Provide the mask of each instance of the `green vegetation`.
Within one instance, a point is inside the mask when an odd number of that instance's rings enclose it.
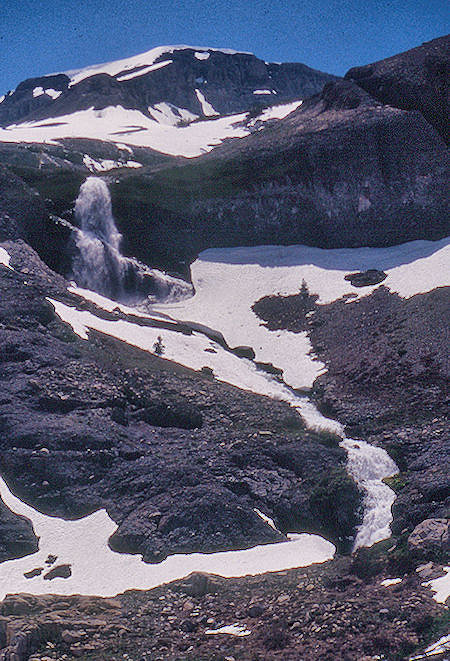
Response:
[[[408,485],[408,480],[402,473],[398,473],[392,476],[384,478],[382,481],[397,494]]]

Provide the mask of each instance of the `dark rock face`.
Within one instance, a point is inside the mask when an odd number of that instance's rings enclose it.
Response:
[[[187,109],[197,115],[203,116],[203,109],[195,91],[199,89],[218,114],[245,112],[253,108],[305,98],[319,92],[325,83],[337,77],[310,68],[301,63],[272,64],[263,62],[251,54],[239,53],[231,54],[210,50],[207,59],[195,58],[195,49],[186,48],[163,54],[156,59],[155,64],[169,60],[172,64],[126,80],[123,76],[137,73],[146,67],[137,67],[120,72],[114,76],[104,73],[94,74],[71,86],[69,76],[62,74],[29,79],[21,83],[0,105],[0,126],[35,119],[55,117],[90,108],[102,109],[108,106],[120,105],[126,108],[139,110],[149,115],[148,107],[163,102]],[[46,93],[47,89],[63,92],[56,98]],[[269,94],[254,94],[254,90],[268,90]],[[41,88],[45,92],[35,96],[32,91]]]
[[[39,253],[42,259],[52,266],[63,270],[68,267],[66,247],[70,232],[61,225],[55,225],[50,218],[45,203],[37,191],[31,188],[21,179],[15,175],[9,170],[0,165],[0,241],[12,239],[23,239]]]
[[[34,533],[33,527],[31,523],[26,517],[18,515],[9,510],[0,498],[0,562],[28,555],[38,550],[38,539]]]
[[[11,239],[23,238],[36,247],[40,237],[45,230],[46,212],[43,202],[37,193],[31,189],[20,179],[0,165],[0,241]]]
[[[350,69],[345,77],[353,81],[382,103],[406,110],[419,110],[427,121],[437,129],[437,130],[448,143],[448,87],[450,52],[450,36],[445,36],[431,41],[401,54],[367,65]]]
[[[0,266],[0,354],[5,357],[0,374],[3,401],[0,422],[0,471],[14,487],[19,497],[47,513],[72,519],[105,507],[118,526],[109,543],[116,550],[143,554],[145,561],[159,561],[169,553],[243,548],[284,538],[254,513],[254,506],[274,518],[281,531],[304,530],[326,534],[344,550],[357,523],[360,494],[343,469],[346,455],[340,447],[323,445],[319,434],[306,431],[301,420],[288,405],[236,389],[96,333],[89,342],[79,340],[67,326],[58,321],[45,297],[52,296],[75,305],[77,298],[67,293],[65,280],[52,274],[26,245],[7,243],[15,272]],[[333,473],[333,512],[324,506],[325,484]]]
[[[433,551],[439,559],[443,559],[450,554],[450,526],[449,519],[426,519],[416,526],[408,538],[408,546],[412,551],[422,555],[428,555]]]
[[[418,112],[409,112],[382,105],[349,80],[329,84],[321,95],[307,101],[288,117],[245,138],[232,140],[213,151],[176,168],[162,169],[152,174],[134,173],[110,185],[114,215],[129,247],[145,262],[152,254],[164,262],[169,245],[177,259],[191,261],[200,250],[210,247],[269,244],[301,243],[323,247],[385,246],[417,239],[439,239],[447,234],[446,196],[447,162],[445,142]]]

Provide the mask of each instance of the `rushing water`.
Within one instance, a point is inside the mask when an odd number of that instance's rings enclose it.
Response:
[[[325,418],[318,410],[312,402],[304,398],[299,398],[298,402],[294,400],[290,401],[291,405],[297,408],[309,427],[326,430],[341,435],[343,439],[340,444],[348,453],[347,470],[364,493],[363,505],[364,509],[363,519],[358,529],[354,542],[353,550],[363,546],[369,546],[390,536],[390,524],[392,520],[391,508],[396,496],[393,490],[388,487],[382,480],[397,473],[398,467],[385,450],[379,447],[373,446],[364,441],[345,438],[343,425],[334,420]]]
[[[348,451],[348,471],[365,493],[364,502],[364,511],[363,520],[357,532],[354,543],[354,550],[363,546],[369,546],[390,536],[390,524],[392,520],[391,508],[396,496],[393,490],[388,487],[382,480],[397,473],[398,467],[384,449],[374,446],[360,440],[344,439],[340,445]]]
[[[72,264],[73,278],[78,285],[95,291],[118,301],[133,303],[141,302],[147,298],[160,301],[175,300],[192,295],[192,286],[180,279],[174,278],[154,269],[149,268],[137,260],[123,256],[120,251],[122,237],[117,228],[113,217],[110,194],[105,181],[96,177],[90,177],[82,184],[75,206],[75,218],[79,226],[74,230],[75,236],[76,253]]]

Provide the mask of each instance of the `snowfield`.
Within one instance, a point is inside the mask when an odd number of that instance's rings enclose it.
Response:
[[[243,124],[248,114],[243,113],[191,124],[187,126],[178,127],[160,123],[137,110],[126,109],[121,106],[110,106],[102,110],[89,109],[54,118],[15,125],[0,129],[0,142],[57,142],[60,138],[81,137],[127,144],[133,146],[148,147],[165,154],[194,157],[210,150],[227,138],[244,137],[249,134],[249,129]]]
[[[13,495],[4,481],[0,477],[0,495],[11,510],[32,520],[35,533],[40,537],[39,552],[21,559],[8,561],[0,564],[0,601],[9,593],[24,592],[34,594],[76,594],[112,596],[129,589],[148,589],[186,576],[193,571],[209,572],[226,577],[234,577],[304,566],[331,559],[336,551],[334,545],[317,535],[301,534],[289,535],[287,541],[255,547],[251,549],[207,554],[181,554],[169,556],[166,560],[156,565],[143,563],[140,555],[120,554],[110,550],[106,541],[118,528],[103,509],[76,521],[66,521],[59,518],[47,516],[26,505]],[[58,578],[44,581],[43,576],[48,569],[45,560],[49,554],[59,556],[55,565],[70,564],[72,574],[68,579]],[[39,567],[45,568],[42,575],[26,580],[23,573]]]
[[[448,284],[448,264],[450,260],[450,240],[444,239],[436,242],[417,241],[387,248],[363,248],[327,250],[305,246],[266,246],[207,250],[203,252],[192,266],[192,278],[196,293],[193,298],[169,305],[155,305],[152,309],[164,312],[180,320],[188,320],[206,324],[221,331],[231,346],[252,345],[258,361],[270,362],[282,369],[285,382],[293,388],[309,388],[325,366],[310,354],[311,346],[305,332],[297,334],[286,331],[268,331],[250,307],[263,296],[275,294],[287,295],[298,293],[304,278],[311,292],[319,295],[318,303],[328,303],[350,293],[360,297],[371,293],[378,285],[355,289],[343,276],[349,273],[374,268],[383,269],[389,275],[382,284],[406,298]]]
[[[180,108],[164,102],[148,108],[151,117],[146,116],[139,110],[126,109],[121,106],[110,106],[101,110],[88,109],[57,117],[11,125],[5,128],[0,128],[0,142],[20,142],[55,143],[64,138],[88,138],[112,142],[120,147],[124,145],[147,147],[166,154],[177,156],[194,157],[209,151],[228,138],[241,138],[249,135],[256,121],[264,122],[273,119],[282,119],[299,106],[301,101],[269,107],[258,117],[248,121],[248,113],[241,113],[195,122],[180,126],[178,122],[192,122],[198,116],[184,108]],[[196,93],[203,112],[208,117],[214,117],[218,114],[198,88]]]

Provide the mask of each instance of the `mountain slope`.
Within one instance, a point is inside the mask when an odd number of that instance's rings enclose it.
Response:
[[[170,242],[181,259],[192,259],[198,251],[207,247],[269,243],[304,243],[326,247],[390,245],[418,238],[436,239],[446,235],[446,149],[443,140],[418,112],[407,112],[382,105],[349,80],[326,85],[322,94],[304,102],[301,107],[279,122],[240,140],[233,140],[216,148],[213,152],[184,164],[150,173],[126,173],[110,186],[115,214],[131,250],[137,250],[143,260],[162,252],[155,243],[158,236],[166,247]],[[137,232],[148,237],[150,242],[146,245],[133,239]]]
[[[6,126],[15,123],[59,117],[92,108],[98,111],[113,106],[141,112],[145,117],[160,120],[162,115],[166,123],[189,122],[196,118],[246,112],[252,108],[283,103],[304,98],[320,91],[324,84],[336,77],[312,69],[301,63],[267,63],[248,53],[239,53],[234,51],[184,46],[167,46],[156,48],[137,56],[102,65],[25,80],[13,91],[8,93],[0,104],[0,126]]]

